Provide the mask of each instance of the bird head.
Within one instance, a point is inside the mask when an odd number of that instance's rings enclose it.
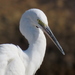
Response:
[[[25,18],[29,20],[30,23],[31,21],[31,25],[32,25],[36,28],[38,29],[39,28],[43,30],[49,37],[50,39],[51,37],[51,39],[57,47],[61,52],[64,56],[65,54],[61,46],[55,37],[50,28],[48,25],[48,21],[46,16],[43,11],[42,11],[38,9],[30,9],[26,11],[23,15],[24,17]],[[24,21],[25,21],[22,16],[22,18],[23,20],[21,21],[22,23],[23,21],[24,20]]]

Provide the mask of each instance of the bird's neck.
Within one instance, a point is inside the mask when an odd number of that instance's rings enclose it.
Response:
[[[34,57],[38,55],[39,54],[42,58],[44,56],[46,48],[46,39],[44,33],[43,34],[42,30],[38,30],[40,31],[36,34],[37,36],[30,41],[28,41],[29,43],[29,48],[27,49],[27,53],[31,53],[29,54],[31,58],[32,57],[34,56]]]
[[[25,54],[26,54],[29,60],[27,60],[27,61],[29,61],[29,62],[27,62],[28,65],[27,65],[28,74],[27,75],[33,75],[33,73],[35,73],[37,70],[39,68],[42,62],[45,54],[45,50],[46,50],[46,39],[45,36],[42,30],[40,28],[36,28],[35,26],[33,26],[31,20],[29,21],[29,19],[25,21],[25,20],[23,20],[21,19],[21,21],[20,21],[20,30],[22,34],[25,36],[25,38],[28,40],[29,46],[27,50],[25,51]],[[29,74],[29,73],[31,73],[31,74]],[[26,61],[25,61],[26,64]],[[26,59],[25,60],[26,60]],[[29,72],[30,71],[30,72]],[[31,73],[32,72],[32,73]]]
[[[33,38],[32,42],[33,41],[33,43],[29,42],[29,48],[25,52],[26,52],[29,58],[29,61],[33,63],[29,63],[31,65],[33,64],[33,66],[35,67],[35,70],[34,71],[37,71],[37,69],[40,67],[41,64],[41,65],[45,54],[45,50],[46,50],[46,39],[43,32],[41,31],[37,34],[38,35],[38,38],[37,39],[36,38]],[[38,35],[39,34],[39,35]]]

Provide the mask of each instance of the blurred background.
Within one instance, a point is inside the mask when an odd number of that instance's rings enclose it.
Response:
[[[47,48],[44,60],[40,68],[37,72],[36,75],[75,75],[75,0],[0,0],[0,44],[7,43],[12,43],[16,45],[19,45],[23,50],[27,49],[28,45],[28,43],[25,39],[21,34],[19,30],[19,23],[21,15],[27,10],[31,8],[38,8],[45,12],[46,16],[47,15],[49,23],[49,25],[54,34],[60,43],[64,50],[66,54],[64,57],[61,53],[56,47],[50,39],[46,36],[47,38]]]

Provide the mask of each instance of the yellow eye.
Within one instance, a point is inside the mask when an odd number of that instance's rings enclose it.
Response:
[[[38,23],[39,24],[43,27],[47,26],[41,21],[42,20],[37,19]]]

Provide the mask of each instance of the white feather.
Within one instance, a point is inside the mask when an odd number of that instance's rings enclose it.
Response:
[[[20,47],[12,44],[1,44],[0,47],[0,75],[34,75],[35,73],[38,69],[42,63],[45,53],[46,47],[46,39],[44,34],[42,30],[43,30],[43,26],[45,30],[46,26],[49,29],[48,27],[48,23],[46,15],[40,10],[38,9],[31,9],[27,11],[22,15],[20,22],[20,30],[23,36],[28,40],[29,46],[27,50],[23,51],[22,50]],[[55,38],[53,35],[52,33],[51,35],[52,31],[50,34],[51,38],[53,38],[54,37],[54,39],[52,40],[56,41],[56,42],[54,43],[58,44],[57,46],[62,50],[60,47],[59,43],[58,43]],[[42,26],[39,24],[37,19],[38,19],[42,22],[44,23],[41,23],[46,25],[47,26],[42,25]],[[49,31],[51,30],[47,30]]]

